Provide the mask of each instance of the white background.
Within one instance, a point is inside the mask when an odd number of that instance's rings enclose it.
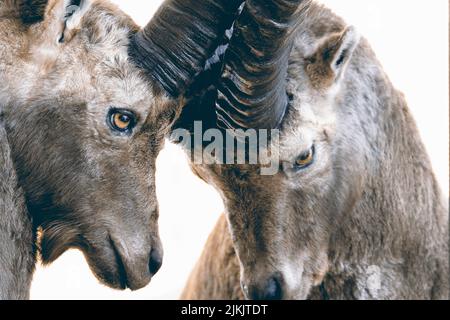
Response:
[[[448,195],[448,132],[449,106],[448,61],[448,2],[444,0],[427,1],[419,0],[321,0],[359,29],[360,33],[369,39],[396,87],[405,93],[417,121],[444,193]],[[81,254],[76,251],[71,251],[67,253],[50,267],[44,268],[39,266],[35,275],[31,295],[32,299],[177,299],[190,272],[200,254],[203,245],[223,208],[220,200],[215,191],[192,175],[186,163],[183,153],[175,146],[169,144],[159,157],[157,183],[161,217],[160,221],[161,235],[165,251],[165,258],[163,267],[148,287],[137,292],[121,292],[112,290],[99,284],[89,270]],[[141,25],[146,24],[162,1],[113,0]]]

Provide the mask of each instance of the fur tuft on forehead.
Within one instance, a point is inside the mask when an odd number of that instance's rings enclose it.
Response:
[[[89,43],[97,46],[101,45],[113,47],[121,47],[128,46],[128,41],[131,35],[139,31],[139,27],[129,16],[125,14],[115,5],[107,1],[101,0],[93,1],[88,12],[83,16],[82,27],[88,36]]]

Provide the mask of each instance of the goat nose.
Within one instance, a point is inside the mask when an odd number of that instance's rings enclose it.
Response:
[[[281,276],[276,275],[271,277],[260,285],[252,285],[248,287],[248,295],[250,299],[255,300],[281,300],[283,296],[282,281]]]
[[[150,254],[149,269],[150,273],[152,277],[159,271],[162,265],[163,259],[163,255],[161,250],[157,249],[152,249]]]

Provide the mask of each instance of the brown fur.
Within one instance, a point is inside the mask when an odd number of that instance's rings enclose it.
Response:
[[[13,163],[11,155],[11,151],[4,127],[0,115],[0,242],[1,246],[0,253],[0,300],[6,300],[27,299],[29,296],[29,287],[31,283],[33,270],[35,265],[35,247],[34,245],[35,235],[32,228],[32,222],[26,207],[24,194],[18,183],[17,175]],[[10,276],[15,273],[15,277]]]
[[[38,247],[44,263],[51,263],[69,248],[76,248],[83,252],[91,268],[100,281],[116,289],[138,289],[147,285],[162,263],[162,250],[158,229],[158,209],[155,187],[155,162],[176,112],[176,104],[161,94],[156,94],[144,75],[129,59],[128,50],[130,39],[139,29],[131,19],[108,1],[75,1],[49,0],[41,20],[37,18],[41,15],[44,1],[0,1],[0,116],[3,120],[19,185],[23,190],[28,211],[33,220],[33,225],[28,232],[42,231],[42,237]],[[118,108],[125,109],[136,115],[136,125],[130,133],[121,133],[111,127],[109,113]],[[20,272],[9,271],[5,276],[12,281],[19,281]],[[8,216],[0,216],[0,225],[8,223]],[[78,5],[73,13],[66,5]],[[26,243],[31,249],[35,243]],[[24,287],[23,297],[28,294]]]
[[[224,215],[222,216],[208,239],[203,253],[196,265],[181,297],[184,300],[224,300],[228,299],[237,300],[243,300],[244,296],[241,289],[239,281],[239,264],[236,258],[231,239],[229,235],[227,222]]]
[[[270,279],[277,279],[282,291],[276,298],[297,299],[449,299],[448,205],[444,200],[416,126],[403,95],[393,87],[366,40],[359,39],[355,31],[330,11],[314,2],[303,17],[289,65],[288,92],[292,98],[281,128],[279,150],[282,164],[280,172],[274,176],[264,177],[259,175],[260,166],[242,165],[194,165],[194,171],[219,191],[224,201],[229,228],[221,221],[213,232],[201,258],[189,281],[183,297],[239,298],[235,291],[239,274],[246,298],[258,298]],[[300,154],[315,145],[315,161],[308,167],[297,171],[293,165]],[[217,252],[232,252],[234,247],[236,254],[217,255]],[[213,239],[223,239],[218,247]]]

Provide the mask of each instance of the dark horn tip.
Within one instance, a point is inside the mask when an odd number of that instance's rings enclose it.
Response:
[[[230,29],[236,18],[239,8],[244,0],[166,0],[150,23],[133,37],[130,42],[129,55],[138,67],[142,68],[149,77],[153,81],[163,88],[170,96],[175,98],[184,95],[200,73],[204,70],[208,60],[215,52],[225,35],[226,31]]]
[[[279,127],[284,117],[289,101],[286,89],[286,83],[289,59],[292,50],[297,29],[301,21],[301,16],[312,0],[247,0],[243,11],[235,24],[234,34],[225,58],[224,70],[220,81],[217,87],[219,92],[216,107],[218,122],[218,126],[225,129],[231,128],[236,129],[273,129]]]

